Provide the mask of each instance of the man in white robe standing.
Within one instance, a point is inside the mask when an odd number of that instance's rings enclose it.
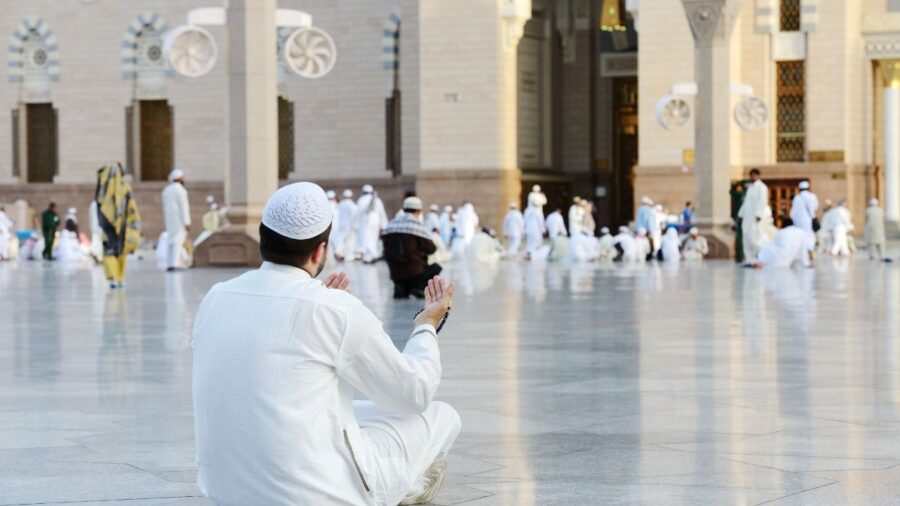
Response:
[[[436,204],[432,204],[429,209],[430,209],[425,221],[426,228],[430,233],[436,230],[440,231],[440,218],[439,213],[440,207]]]
[[[513,202],[509,205],[509,210],[504,219],[503,231],[507,241],[507,253],[510,257],[514,257],[518,255],[522,239],[525,229],[524,215],[519,211],[517,203]]]
[[[778,231],[773,242],[761,250],[756,261],[752,266],[756,268],[766,268],[770,267],[783,268],[789,268],[798,263],[805,267],[811,267],[809,252],[809,232],[793,224]]]
[[[546,217],[546,228],[551,245],[551,249],[547,260],[555,261],[565,259],[568,255],[568,238],[566,228],[561,209],[557,208]]]
[[[13,229],[13,221],[8,216],[5,211],[5,208],[0,207],[0,261],[5,261],[10,259],[10,253],[9,248],[11,236]]]
[[[544,217],[541,211],[534,205],[529,205],[523,216],[525,228],[526,244],[526,258],[530,260],[537,259],[538,254],[543,245],[543,240],[546,230]]]
[[[810,254],[814,251],[816,238],[813,224],[819,204],[818,200],[815,194],[810,191],[810,183],[807,181],[803,181],[799,183],[799,192],[792,200],[790,215],[793,225],[807,233],[807,249]]]
[[[457,231],[463,242],[466,248],[469,246],[477,231],[480,220],[471,202],[466,201],[458,210],[457,213],[456,223]]]
[[[546,195],[542,191],[541,185],[534,184],[532,188],[532,192],[529,194],[527,202],[528,207],[536,207],[543,217],[543,208],[548,203]]]
[[[866,212],[866,219],[864,239],[867,247],[870,259],[884,260],[885,246],[885,235],[884,214],[882,209],[880,208],[878,199],[874,198],[869,201],[869,205]]]
[[[568,212],[569,226],[569,234],[573,237],[579,234],[581,234],[584,229],[585,214],[585,210],[580,197],[577,196],[573,198],[573,203],[570,207]]]
[[[362,189],[363,195],[358,199],[355,219],[356,241],[355,249],[358,257],[366,263],[372,263],[380,257],[381,233],[388,224],[388,220],[383,203],[372,186],[367,184]]]
[[[662,246],[663,228],[666,222],[666,215],[662,206],[658,204],[653,207],[653,211],[651,215],[651,228],[648,229],[648,234],[652,244],[652,254],[653,258],[657,258]]]
[[[834,256],[846,256],[850,255],[849,239],[849,234],[854,228],[849,210],[845,207],[845,201],[841,200],[829,211],[830,219],[830,228],[832,243],[830,254]]]
[[[169,183],[162,192],[162,205],[164,214],[165,228],[168,243],[166,265],[169,272],[186,268],[185,256],[183,252],[190,228],[191,222],[188,193],[184,186],[184,171],[176,169],[169,174]]]
[[[749,172],[751,183],[748,187],[741,207],[738,212],[738,216],[741,220],[741,234],[745,265],[749,265],[755,262],[758,254],[763,245],[760,225],[764,215],[769,206],[769,192],[767,187],[761,179],[761,172],[755,168]]]
[[[447,468],[445,458],[460,429],[460,415],[447,404],[434,401],[442,370],[436,329],[449,310],[454,287],[438,276],[427,284],[424,310],[415,318],[413,331],[402,352],[397,349],[376,316],[358,299],[346,291],[350,280],[342,273],[316,280],[324,267],[332,217],[324,190],[311,183],[295,183],[279,189],[266,203],[260,228],[261,267],[213,287],[198,308],[193,331],[193,401],[199,489],[216,504],[279,505],[358,504],[386,505],[419,504],[432,500]],[[355,390],[370,400],[353,401]]]
[[[354,230],[357,207],[356,203],[353,199],[353,193],[351,189],[346,189],[342,192],[342,196],[337,208],[336,226],[333,226],[333,233],[335,237],[334,248],[335,248],[334,255],[336,260],[341,261],[345,260],[348,255],[352,255],[354,251],[355,239]]]
[[[444,244],[449,247],[452,236],[453,229],[455,225],[452,218],[453,212],[453,207],[448,205],[444,207],[444,209],[440,216],[439,227],[441,238]]]

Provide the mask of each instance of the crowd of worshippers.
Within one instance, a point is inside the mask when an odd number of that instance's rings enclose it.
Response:
[[[750,183],[746,189],[743,202],[738,212],[737,228],[741,237],[745,265],[751,267],[790,267],[798,265],[811,267],[816,254],[844,257],[852,255],[858,248],[852,233],[855,229],[851,214],[844,199],[834,203],[826,198],[821,209],[819,200],[808,181],[801,181],[798,185],[796,194],[792,199],[789,214],[782,219],[782,227],[777,230],[772,210],[769,204],[769,191],[758,169],[751,169],[750,174]],[[869,201],[865,216],[864,244],[870,259],[888,262],[893,261],[885,255],[885,233],[884,214],[877,199],[873,198]]]

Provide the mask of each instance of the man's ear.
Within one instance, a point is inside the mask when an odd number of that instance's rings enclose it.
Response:
[[[327,242],[328,241],[324,241],[318,245],[313,251],[311,256],[311,260],[315,263],[320,263],[324,262],[326,254]]]

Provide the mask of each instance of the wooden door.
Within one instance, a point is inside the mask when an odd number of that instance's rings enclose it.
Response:
[[[613,100],[614,106],[613,117],[614,147],[613,151],[612,184],[610,190],[610,197],[612,201],[612,225],[625,225],[633,219],[635,211],[634,200],[634,169],[638,162],[638,121],[637,78],[615,78],[614,83]]]
[[[173,168],[174,163],[173,148],[173,130],[172,109],[165,100],[143,100],[139,102],[140,144],[140,173],[142,181],[166,181],[169,173]]]
[[[278,97],[278,174],[279,180],[286,180],[294,169],[294,112],[293,103],[283,97]]]
[[[796,179],[780,179],[778,180],[765,180],[769,191],[770,206],[772,210],[775,223],[778,228],[782,227],[786,219],[789,219],[792,199],[800,192],[798,187],[800,180]]]
[[[28,182],[52,182],[54,177],[57,173],[57,116],[56,111],[51,104],[26,104],[26,144],[27,178]]]

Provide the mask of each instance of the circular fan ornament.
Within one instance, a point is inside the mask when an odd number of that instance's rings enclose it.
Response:
[[[665,130],[675,130],[683,127],[687,124],[691,117],[691,109],[688,103],[683,99],[674,95],[668,95],[658,101],[656,107],[656,115],[659,123]]]
[[[737,103],[734,109],[734,118],[736,123],[743,129],[747,131],[753,131],[761,129],[767,122],[769,115],[768,107],[760,98],[753,96],[747,96]]]
[[[165,37],[163,48],[168,64],[179,74],[189,77],[199,77],[208,73],[216,63],[217,57],[217,46],[214,39],[209,32],[200,27],[191,25],[184,25],[169,31]]]
[[[287,40],[284,44],[283,55],[288,67],[299,76],[310,79],[317,79],[325,76],[331,72],[337,60],[337,49],[334,41],[328,33],[315,27],[297,29]]]

